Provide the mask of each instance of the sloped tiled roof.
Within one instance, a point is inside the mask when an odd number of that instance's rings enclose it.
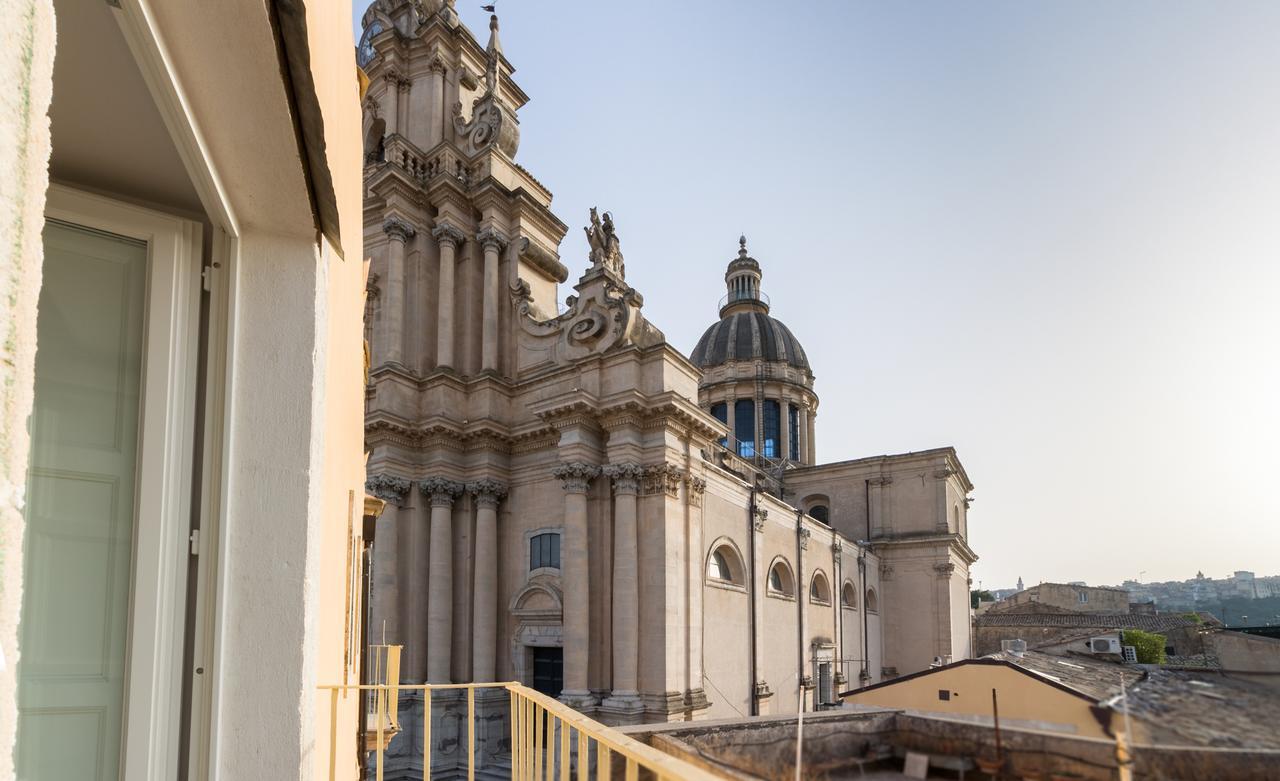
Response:
[[[1199,624],[1197,620],[1181,614],[1094,614],[1072,613],[1002,613],[994,614],[989,612],[975,618],[976,626],[1079,627],[1105,629],[1133,629],[1155,632]]]
[[[1122,678],[1127,686],[1132,686],[1143,677],[1143,671],[1138,668],[1078,655],[1054,655],[1032,651],[1027,651],[1020,655],[1008,652],[1001,652],[984,657],[1005,661],[1067,687],[1096,701],[1105,700],[1118,691]]]
[[[1194,673],[1157,669],[1149,672],[1146,677],[1127,692],[1129,713],[1151,725],[1159,743],[1215,747],[1280,750],[1280,699],[1272,689],[1213,673]],[[1119,701],[1107,701],[1114,708],[1119,709]]]

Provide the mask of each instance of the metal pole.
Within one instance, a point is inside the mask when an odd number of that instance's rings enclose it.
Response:
[[[995,741],[996,745],[996,759],[998,768],[997,773],[998,778],[1003,776],[1003,770],[1004,762],[999,722],[997,690],[992,688],[993,717]]]

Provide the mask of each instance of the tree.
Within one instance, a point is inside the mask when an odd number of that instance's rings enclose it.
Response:
[[[1166,653],[1166,636],[1159,634],[1146,632],[1139,630],[1123,630],[1122,635],[1122,644],[1134,646],[1138,663],[1145,664],[1165,664],[1167,660]]]
[[[993,602],[994,598],[990,591],[983,589],[976,589],[971,591],[971,608],[976,610],[980,601]]]

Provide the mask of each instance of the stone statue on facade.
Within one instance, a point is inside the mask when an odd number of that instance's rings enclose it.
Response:
[[[591,225],[584,228],[591,249],[589,256],[593,269],[602,268],[616,274],[621,278],[625,278],[625,269],[623,256],[620,250],[620,243],[616,233],[611,214],[606,211],[602,220],[596,207],[591,207],[590,212]]]

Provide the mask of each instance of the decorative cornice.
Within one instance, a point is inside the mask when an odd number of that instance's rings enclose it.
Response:
[[[432,230],[431,234],[441,245],[448,243],[455,247],[459,246],[465,241],[466,235],[460,228],[446,221],[441,220],[437,220],[436,226]]]
[[[432,507],[451,507],[455,499],[463,493],[465,487],[462,483],[444,478],[435,477],[425,479],[419,482],[419,488],[422,493],[430,498]]]
[[[365,490],[370,494],[389,503],[399,504],[410,489],[410,483],[407,479],[384,474],[379,474],[368,477],[365,484]]]
[[[411,239],[416,235],[416,228],[404,219],[394,216],[387,218],[382,225],[383,229],[392,239],[398,239],[402,242],[406,242]]]
[[[589,489],[591,480],[600,474],[600,467],[580,462],[561,463],[552,469],[552,475],[556,478],[562,480],[565,491],[571,493],[586,493]]]
[[[493,247],[496,251],[500,251],[506,248],[509,243],[508,238],[498,231],[491,227],[487,227],[477,232],[475,239],[483,248],[487,250]]]
[[[670,497],[675,498],[679,496],[679,486],[685,476],[685,472],[672,464],[665,463],[644,468],[642,494],[647,495],[652,495],[664,492]]]
[[[507,497],[508,487],[505,483],[488,478],[484,478],[466,484],[465,488],[468,493],[472,494],[478,507],[485,508],[496,508],[503,498]]]
[[[638,493],[640,483],[644,470],[639,464],[631,463],[620,463],[603,466],[601,472],[612,480],[615,493],[622,494],[634,494]]]

